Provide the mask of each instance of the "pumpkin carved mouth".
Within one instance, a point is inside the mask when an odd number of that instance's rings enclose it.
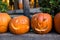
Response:
[[[46,31],[48,27],[46,26],[43,28],[39,28],[35,27],[35,30],[40,31]]]

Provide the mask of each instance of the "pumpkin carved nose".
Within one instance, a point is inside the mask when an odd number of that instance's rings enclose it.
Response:
[[[46,19],[43,19],[44,22]]]
[[[46,18],[45,20],[44,16],[44,15],[40,17],[42,18],[39,17],[37,26],[38,24],[39,27],[38,28],[42,30],[43,29],[45,29],[47,25]]]

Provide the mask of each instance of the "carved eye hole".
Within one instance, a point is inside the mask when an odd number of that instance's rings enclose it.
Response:
[[[44,22],[46,19],[43,19]]]

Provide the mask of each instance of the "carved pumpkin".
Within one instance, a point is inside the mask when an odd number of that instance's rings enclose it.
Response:
[[[6,13],[0,13],[0,33],[3,33],[7,31],[9,20],[10,22],[11,17]]]
[[[49,33],[47,32],[51,31],[52,27],[52,19],[51,15],[50,15],[47,13],[39,13],[34,15],[33,15],[31,20],[31,24],[32,28],[36,33],[42,34]]]
[[[57,13],[54,18],[54,25],[56,32],[60,33],[60,13]]]
[[[28,17],[21,15],[23,16],[14,17],[10,22],[9,26],[10,32],[14,33],[15,34],[23,34],[29,31],[29,21]]]

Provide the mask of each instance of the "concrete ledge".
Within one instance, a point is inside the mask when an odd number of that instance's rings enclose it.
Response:
[[[56,33],[52,33],[44,34],[44,35],[32,33],[28,33],[21,35],[16,35],[9,33],[3,33],[5,34],[0,34],[0,40],[60,40],[60,35]]]

